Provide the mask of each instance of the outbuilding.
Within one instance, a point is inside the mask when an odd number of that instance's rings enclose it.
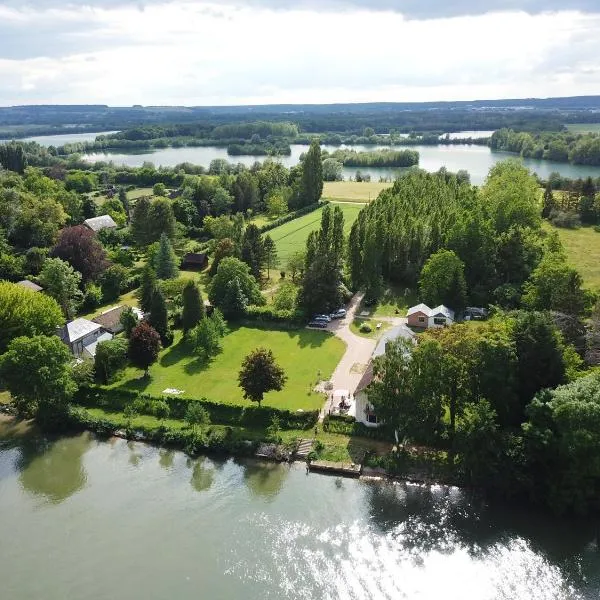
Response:
[[[87,219],[83,222],[84,226],[96,233],[104,229],[116,229],[117,225],[113,219],[110,215],[103,215]]]

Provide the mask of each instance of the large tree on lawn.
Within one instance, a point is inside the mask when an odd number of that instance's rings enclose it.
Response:
[[[276,362],[272,351],[264,348],[257,348],[244,359],[238,378],[240,386],[244,392],[244,398],[256,402],[260,405],[266,392],[273,391],[280,391],[285,384],[287,377],[282,369]]]
[[[83,225],[64,228],[60,233],[56,244],[51,255],[67,262],[77,271],[81,273],[84,282],[97,279],[100,274],[107,268],[108,262],[104,248],[93,232]]]
[[[133,329],[129,338],[128,355],[129,359],[134,366],[144,370],[146,376],[148,376],[148,369],[153,363],[157,361],[159,352],[161,347],[160,340],[160,336],[152,326],[143,320],[142,322]]]

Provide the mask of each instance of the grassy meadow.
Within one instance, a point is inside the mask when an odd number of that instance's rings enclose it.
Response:
[[[392,187],[393,183],[371,182],[361,182],[342,181],[338,182],[324,182],[323,197],[325,199],[352,202],[367,203],[375,199],[382,190]]]
[[[573,133],[600,133],[600,123],[583,123],[579,124],[577,123],[575,124],[567,124],[566,126],[569,131]]]
[[[595,231],[592,227],[583,227],[576,229],[557,228],[545,223],[546,230],[554,230],[558,232],[561,241],[566,251],[569,262],[578,269],[584,280],[585,286],[596,291],[600,291],[600,233]]]
[[[199,359],[182,340],[182,332],[176,332],[175,341],[172,347],[162,351],[158,362],[150,368],[150,378],[143,378],[141,370],[130,367],[109,387],[136,390],[159,396],[165,388],[174,388],[184,391],[183,397],[198,398],[204,397],[215,402],[242,405],[247,403],[238,384],[237,377],[242,361],[247,354],[259,346],[271,349],[277,361],[284,369],[289,379],[281,392],[271,392],[266,395],[262,404],[282,409],[295,410],[299,409],[310,410],[320,408],[323,401],[322,396],[311,391],[318,379],[329,379],[345,351],[345,344],[330,333],[305,329],[291,331],[244,326],[233,326],[223,340],[223,352],[208,362]]]
[[[268,232],[276,244],[279,258],[282,266],[284,267],[290,255],[299,250],[304,250],[309,233],[318,229],[320,225],[322,209],[320,209],[289,222]],[[340,203],[336,206],[340,206],[344,214],[345,222],[345,226],[344,231],[347,236],[363,205],[357,205]]]

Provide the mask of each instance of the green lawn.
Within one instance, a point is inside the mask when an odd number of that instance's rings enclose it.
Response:
[[[362,337],[373,339],[377,339],[381,336],[383,332],[391,327],[390,323],[385,321],[381,322],[375,319],[361,318],[357,318],[350,324],[350,330],[356,335]],[[360,327],[366,322],[371,328],[371,333],[364,333],[360,331]],[[381,327],[377,329],[377,323],[381,323]]]
[[[152,395],[160,395],[165,388],[175,388],[184,391],[183,397],[199,398],[205,397],[209,400],[232,404],[245,404],[242,393],[238,386],[237,377],[243,358],[256,347],[262,346],[272,350],[277,361],[285,370],[288,380],[283,391],[270,393],[265,396],[264,405],[293,410],[301,408],[307,410],[320,408],[323,402],[322,396],[311,391],[317,381],[320,370],[322,379],[329,378],[345,351],[344,343],[329,333],[304,329],[291,331],[276,330],[257,327],[236,327],[223,339],[223,352],[207,364],[189,352],[189,348],[181,340],[181,333],[177,331],[174,346],[162,351],[158,363],[151,367],[149,379],[141,378],[141,371],[130,367],[111,387],[122,387],[146,392]]]
[[[323,190],[323,198],[331,200],[342,200],[348,202],[357,202],[366,203],[375,199],[381,191],[392,186],[394,183],[372,182],[362,182],[342,181],[340,182],[325,182]]]
[[[322,209],[319,209],[274,229],[269,232],[269,234],[276,244],[279,258],[282,266],[285,267],[286,262],[290,255],[299,250],[304,250],[307,238],[310,232],[318,229],[320,225]],[[341,207],[344,214],[345,222],[345,234],[348,234],[363,205],[355,205],[347,203],[341,203],[336,205]]]
[[[118,300],[103,305],[87,313],[83,314],[79,314],[78,316],[86,319],[91,319],[103,312],[107,311],[108,309],[123,305],[138,307],[138,300],[135,296],[135,290],[122,295]]]
[[[600,133],[600,123],[582,123],[580,124],[567,124],[566,126],[569,131],[573,133]]]
[[[592,227],[583,227],[576,229],[570,229],[553,227],[549,224],[545,224],[546,229],[557,231],[564,247],[566,251],[569,262],[578,269],[584,280],[585,286],[600,292],[600,233],[595,231]]]
[[[387,289],[381,299],[374,305],[367,306],[363,303],[357,313],[359,316],[362,311],[367,311],[371,314],[369,316],[375,319],[378,317],[405,316],[408,308],[418,303],[417,295],[414,291],[403,288],[396,287],[392,287]]]

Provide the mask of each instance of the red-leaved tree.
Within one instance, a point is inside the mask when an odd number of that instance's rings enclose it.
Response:
[[[81,273],[83,282],[97,279],[100,274],[106,269],[109,263],[104,248],[92,231],[82,225],[65,228],[59,233],[58,241],[52,251],[52,255],[68,262],[77,271]]]
[[[129,339],[128,354],[129,359],[134,366],[144,370],[146,376],[148,376],[148,369],[153,363],[157,361],[159,352],[161,347],[160,336],[153,327],[143,320],[132,331]]]

